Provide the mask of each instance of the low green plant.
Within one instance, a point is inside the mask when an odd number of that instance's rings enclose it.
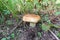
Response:
[[[50,29],[50,26],[45,24],[42,24],[42,30],[46,31]]]

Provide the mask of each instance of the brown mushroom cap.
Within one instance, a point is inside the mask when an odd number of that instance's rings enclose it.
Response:
[[[31,14],[25,14],[23,17],[23,21],[27,22],[31,22],[36,23],[40,20],[40,16],[39,15]]]

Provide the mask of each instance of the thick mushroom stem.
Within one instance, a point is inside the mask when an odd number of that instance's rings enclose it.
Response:
[[[32,23],[31,21],[30,25],[31,27],[35,27],[36,23]]]

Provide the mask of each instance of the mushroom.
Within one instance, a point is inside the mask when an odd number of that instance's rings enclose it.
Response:
[[[35,27],[36,23],[40,20],[40,16],[39,15],[31,14],[25,14],[23,17],[23,21],[26,22],[30,22],[30,26],[33,27]]]

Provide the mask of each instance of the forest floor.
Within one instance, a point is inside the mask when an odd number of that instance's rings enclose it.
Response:
[[[50,31],[44,31],[41,29],[41,27],[39,27],[39,23],[37,23],[37,25],[33,28],[29,26],[29,23],[26,23],[21,20],[21,19],[18,20],[18,22],[14,19],[11,18],[8,20],[11,22],[10,24],[8,23],[8,26],[6,22],[1,25],[0,25],[0,32],[2,32],[0,33],[0,40],[4,37],[6,37],[9,36],[11,33],[14,33],[15,34],[15,37],[14,38],[10,38],[9,40],[57,40],[51,33]],[[53,27],[51,28],[51,30],[54,34],[57,34],[57,32],[60,32],[60,28],[55,28]],[[38,32],[40,33],[40,36],[38,35]],[[12,24],[11,24],[12,23]]]

